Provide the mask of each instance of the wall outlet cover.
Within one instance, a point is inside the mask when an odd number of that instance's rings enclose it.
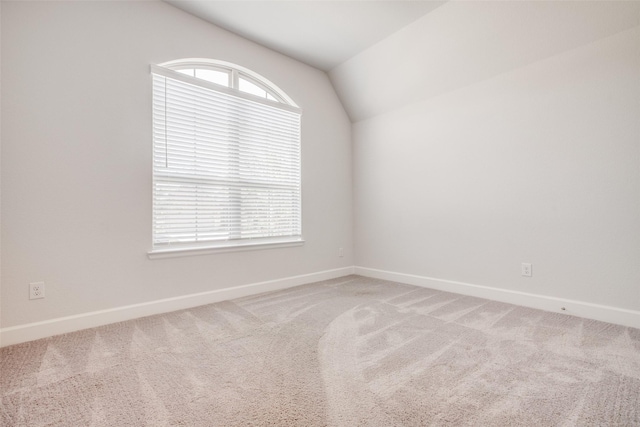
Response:
[[[43,282],[34,282],[29,284],[29,289],[30,293],[29,295],[29,299],[40,299],[45,297],[45,283]]]

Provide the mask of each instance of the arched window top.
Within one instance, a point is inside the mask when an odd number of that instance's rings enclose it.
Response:
[[[153,151],[153,213],[152,230],[153,254],[191,251],[241,250],[258,245],[265,247],[302,244],[301,153],[301,110],[283,91],[261,76],[240,66],[220,61],[188,59],[149,66],[152,75]]]
[[[276,102],[294,107],[298,107],[296,103],[283,91],[267,79],[260,75],[248,69],[238,65],[224,61],[199,58],[190,58],[170,61],[159,65],[186,75],[248,94],[270,101]]]

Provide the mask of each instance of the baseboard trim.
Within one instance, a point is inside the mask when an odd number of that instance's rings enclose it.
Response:
[[[114,308],[86,313],[0,329],[0,347],[12,345],[43,338],[109,324],[208,304],[261,293],[284,289],[309,283],[336,278],[354,273],[354,267],[348,267],[289,277],[228,288],[170,298]]]
[[[86,313],[0,329],[0,347],[12,345],[57,335],[109,324],[208,304],[266,292],[279,290],[314,282],[336,278],[352,274],[409,284],[422,287],[457,293],[554,312],[578,316],[636,328],[640,328],[640,311],[631,310],[579,301],[484,286],[456,281],[356,266],[323,271],[199,293]]]
[[[355,266],[354,270],[355,274],[367,277],[399,282],[407,284],[483,298],[517,305],[592,319],[636,328],[640,328],[640,311],[631,310],[579,301],[509,290],[502,289],[443,279],[415,275]]]

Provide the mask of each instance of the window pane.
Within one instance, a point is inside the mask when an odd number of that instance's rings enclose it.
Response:
[[[229,85],[229,74],[228,72],[206,69],[195,69],[195,77],[214,83],[222,85],[228,87]]]
[[[194,77],[194,69],[179,69],[181,70],[176,70],[177,72]]]
[[[267,96],[267,92],[263,89],[251,82],[241,78],[239,81],[239,90],[243,92],[249,93],[264,98]]]
[[[154,73],[153,80],[153,241],[154,249],[162,248],[199,246],[206,247],[231,246],[256,242],[270,242],[296,238],[301,235],[300,174],[300,114],[270,103],[252,101],[239,94],[238,90],[267,100],[283,102],[278,93],[265,83],[223,67],[185,63],[173,69],[183,74],[234,89],[226,90],[195,82],[187,83],[177,76],[165,77]],[[238,79],[230,79],[236,73],[240,74]]]

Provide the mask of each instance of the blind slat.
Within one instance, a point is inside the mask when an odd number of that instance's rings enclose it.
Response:
[[[154,166],[153,209],[153,243],[163,247],[177,244],[301,236],[300,143],[300,114],[290,109],[252,101],[243,96],[239,96],[171,77],[171,73],[153,74],[153,158]]]

